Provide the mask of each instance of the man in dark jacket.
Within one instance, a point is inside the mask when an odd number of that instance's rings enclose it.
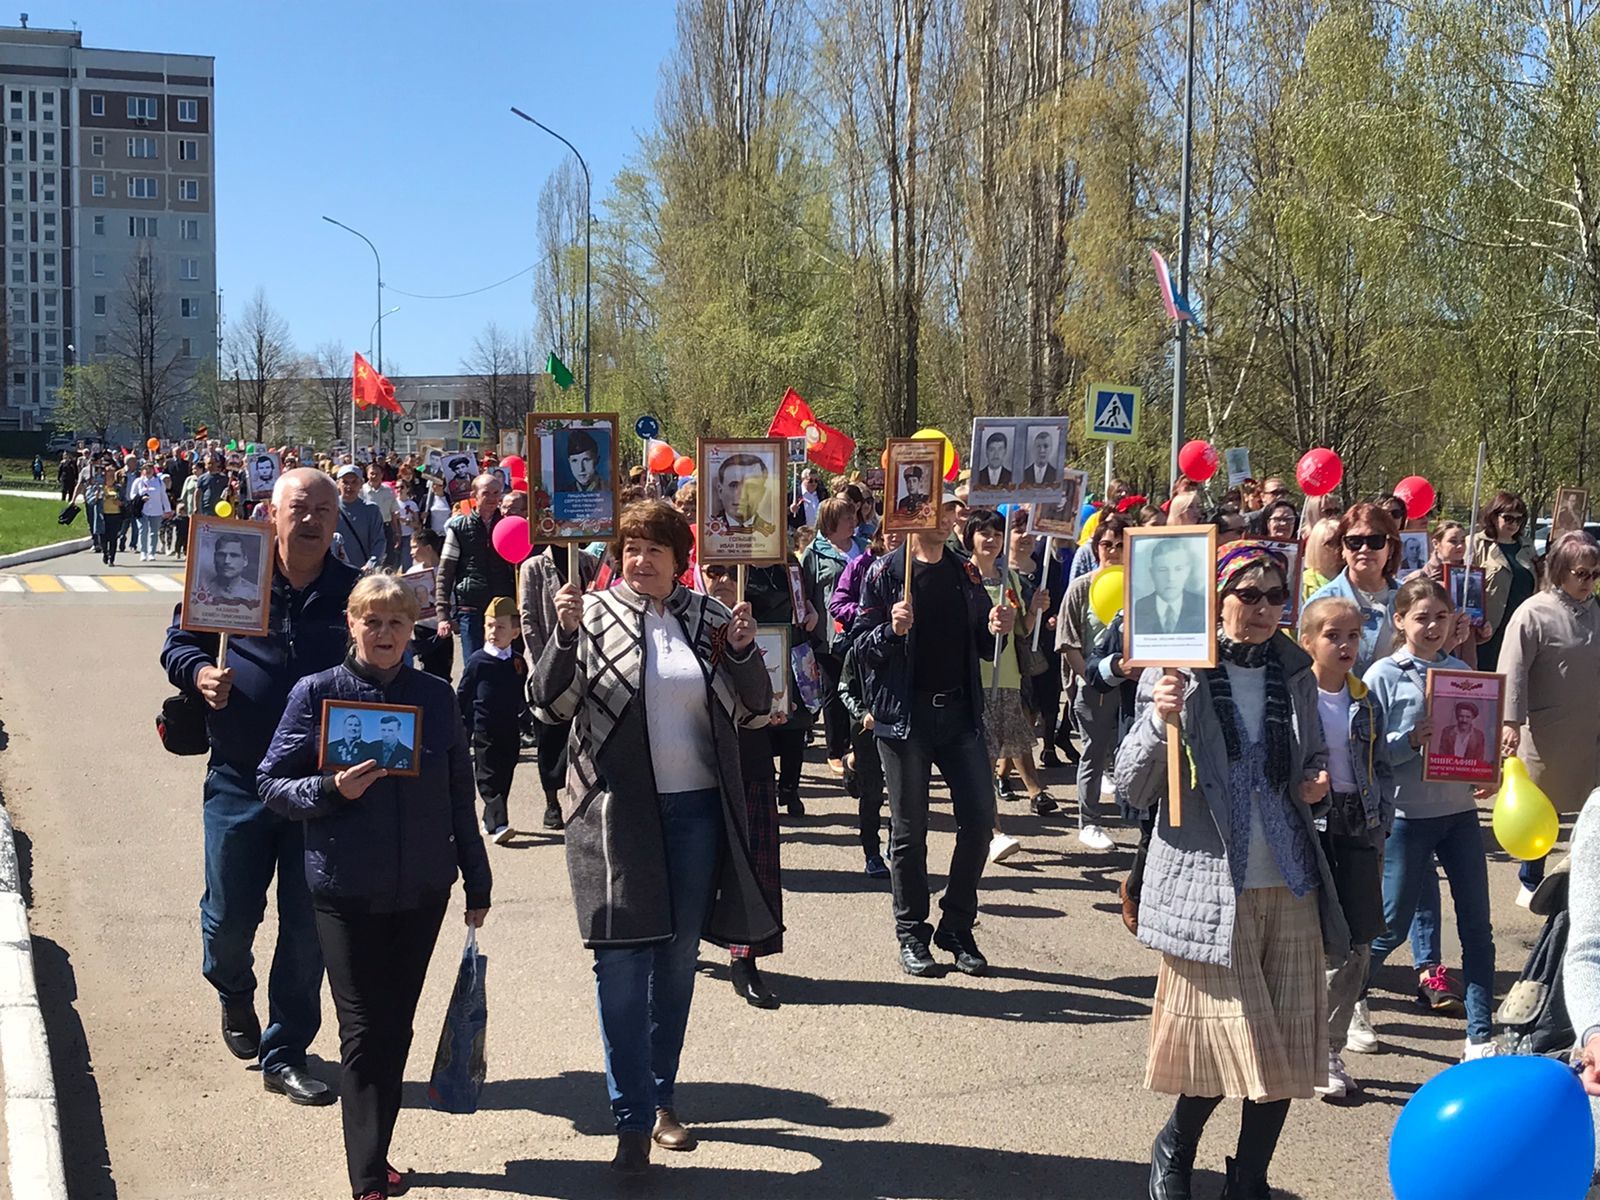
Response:
[[[231,636],[226,662],[218,664],[218,635],[181,631],[178,606],[160,658],[172,684],[207,703],[211,755],[203,793],[206,890],[200,904],[204,975],[220,994],[224,1043],[237,1058],[259,1059],[265,1088],[301,1104],[331,1104],[334,1094],[306,1071],[306,1050],[320,1027],[323,966],[304,869],[302,827],[264,808],[257,794],[257,772],[296,680],[342,662],[348,642],[345,605],[359,574],[329,554],[338,515],[338,495],[330,480],[316,469],[297,469],[278,479],[269,509],[277,540],[270,606],[270,633],[263,637]],[[275,872],[277,876],[278,933],[268,985],[270,1024],[263,1034],[254,1005],[253,943]]]
[[[498,476],[484,472],[473,480],[474,511],[451,518],[446,525],[445,542],[437,573],[436,594],[441,616],[438,627],[439,637],[459,636],[463,664],[484,645],[484,608],[496,597],[517,595],[515,568],[492,547],[492,532],[499,519],[503,487]]]
[[[857,618],[855,647],[881,756],[892,818],[891,869],[894,908],[902,968],[911,975],[927,975],[935,968],[928,941],[954,954],[957,968],[967,974],[983,974],[989,967],[971,935],[977,909],[977,891],[994,823],[993,773],[983,737],[980,663],[992,657],[995,637],[1010,634],[1015,614],[1009,605],[993,606],[974,566],[947,550],[943,530],[917,535],[869,569]],[[936,764],[949,788],[958,830],[937,932],[930,929],[926,845],[931,769]],[[907,554],[912,555],[912,594],[904,595]]]

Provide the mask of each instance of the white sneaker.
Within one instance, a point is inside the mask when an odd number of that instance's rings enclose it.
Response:
[[[997,832],[991,839],[989,854],[989,861],[993,863],[1000,863],[1017,853],[1022,847],[1021,842],[1016,838]]]
[[[1525,886],[1520,886],[1515,902],[1518,907],[1526,909],[1530,908],[1534,892]]]
[[[1483,1058],[1499,1056],[1501,1052],[1499,1044],[1492,1040],[1480,1043],[1472,1043],[1469,1039],[1465,1044],[1462,1061],[1470,1061]]]
[[[1346,1043],[1344,1047],[1345,1052],[1364,1053],[1376,1053],[1382,1045],[1371,1024],[1367,1001],[1363,1000],[1356,1003],[1349,1026]]]
[[[1115,797],[1115,785],[1108,770],[1102,777],[1100,784],[1100,795]]]
[[[1099,851],[1115,849],[1115,842],[1097,824],[1090,824],[1083,827],[1078,834],[1078,841],[1088,848]]]
[[[493,831],[492,838],[493,842],[498,845],[504,845],[513,835],[513,831],[509,825],[501,825]]]
[[[1327,1083],[1314,1089],[1317,1094],[1326,1099],[1341,1099],[1350,1094],[1360,1091],[1360,1087],[1350,1075],[1339,1055],[1330,1052]]]

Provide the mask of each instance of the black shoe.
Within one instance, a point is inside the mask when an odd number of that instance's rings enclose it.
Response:
[[[1053,749],[1047,749],[1041,753],[1040,760],[1040,765],[1042,769],[1058,769],[1063,767],[1063,762],[1056,754]]]
[[[259,1057],[261,1031],[260,1022],[250,1002],[234,1004],[224,1004],[222,1008],[221,1024],[223,1039],[228,1050],[237,1058],[243,1060],[253,1060]]]
[[[1076,765],[1080,760],[1081,756],[1071,740],[1070,733],[1065,727],[1060,727],[1057,732],[1054,742],[1055,746],[1060,749],[1068,765]]]
[[[933,944],[953,954],[956,968],[963,973],[972,976],[981,976],[987,973],[989,964],[978,948],[970,931],[954,931],[941,928],[934,934]]]
[[[876,851],[866,854],[865,863],[865,873],[872,878],[886,878],[890,876],[890,869],[881,854]]]
[[[651,1135],[644,1131],[629,1130],[618,1132],[617,1150],[611,1164],[613,1170],[626,1175],[640,1175],[648,1170],[650,1157]]]
[[[766,987],[753,958],[736,958],[731,960],[731,979],[734,990],[751,1006],[763,1009],[777,1009],[780,1005],[779,999]]]
[[[804,817],[806,809],[797,791],[780,793],[780,801],[784,806],[788,816],[795,818]]]
[[[519,741],[520,748],[526,750],[532,750],[537,748],[537,738],[531,733],[525,732],[520,734]]]
[[[1152,1146],[1149,1191],[1150,1200],[1192,1200],[1192,1175],[1197,1146],[1182,1147],[1174,1136],[1171,1121],[1163,1128]]]
[[[1030,806],[1033,813],[1040,816],[1056,812],[1059,804],[1046,791],[1042,791],[1030,799]]]
[[[289,1067],[269,1074],[263,1074],[263,1083],[265,1090],[284,1095],[297,1105],[320,1106],[332,1104],[336,1098],[329,1086],[313,1077],[302,1068]]]
[[[928,976],[936,970],[937,965],[931,954],[927,945],[921,938],[911,936],[900,943],[900,956],[902,967],[907,974],[920,977]]]
[[[1235,1159],[1230,1158],[1226,1160],[1226,1180],[1224,1189],[1218,1200],[1272,1200],[1272,1193],[1264,1173],[1252,1178],[1246,1178]]]
[[[560,831],[565,827],[559,803],[554,800],[547,800],[547,806],[542,820],[543,828],[550,831]]]

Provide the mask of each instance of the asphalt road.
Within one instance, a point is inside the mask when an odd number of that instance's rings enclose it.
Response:
[[[496,901],[481,942],[489,957],[489,1077],[482,1111],[468,1118],[430,1112],[423,1092],[463,930],[449,919],[421,1002],[394,1161],[417,1171],[417,1197],[927,1197],[1143,1197],[1151,1141],[1170,1103],[1139,1088],[1156,960],[1120,926],[1113,888],[1128,856],[1082,852],[1072,833],[1072,811],[1046,819],[1007,814],[1026,851],[986,875],[978,939],[995,967],[991,978],[912,980],[898,970],[886,885],[862,874],[852,802],[813,761],[804,790],[808,816],[784,825],[786,951],[766,971],[784,1006],[774,1013],[749,1008],[728,988],[725,960],[707,946],[682,1068],[680,1111],[704,1138],[697,1154],[668,1156],[645,1184],[617,1184],[604,1165],[613,1152],[588,958],[577,938],[559,840],[539,833],[491,849]],[[34,943],[60,1095],[71,1193],[76,1199],[347,1197],[337,1108],[300,1109],[268,1093],[219,1043],[215,996],[199,975],[202,760],[168,757],[156,741],[152,719],[169,689],[156,661],[172,598],[155,593],[0,593],[0,791],[13,812],[31,882]],[[1403,962],[1380,978],[1373,1014],[1390,1052],[1349,1060],[1368,1088],[1359,1104],[1296,1103],[1272,1175],[1278,1195],[1330,1200],[1385,1196],[1387,1134],[1414,1087],[1459,1056],[1463,1024],[1421,1013],[1406,987],[1414,977]],[[1514,869],[1497,853],[1491,866],[1501,988],[1514,979],[1536,932],[1536,919],[1513,906]],[[1220,1193],[1222,1158],[1232,1152],[1239,1106],[1222,1107],[1201,1150],[1197,1197]],[[338,1039],[327,999],[313,1069],[336,1081]],[[513,824],[537,825],[534,766],[523,763]],[[935,819],[930,864],[947,863],[953,832],[946,805]],[[274,934],[270,915],[256,945],[267,954]],[[1049,780],[1058,798],[1072,795],[1065,778]]]

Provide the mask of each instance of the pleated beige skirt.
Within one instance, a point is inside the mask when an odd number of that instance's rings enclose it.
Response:
[[[1245,890],[1238,898],[1232,946],[1232,966],[1222,967],[1162,954],[1154,1003],[1145,1087],[1160,1093],[1268,1101],[1310,1097],[1327,1075],[1326,994],[1323,948],[1317,892],[1297,899],[1287,887]]]

